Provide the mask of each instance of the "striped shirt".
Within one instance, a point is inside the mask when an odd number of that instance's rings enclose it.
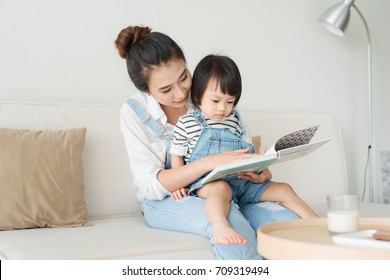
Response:
[[[181,117],[177,123],[175,128],[173,138],[171,143],[170,152],[171,154],[179,156],[183,156],[187,164],[190,157],[202,131],[202,127],[196,121],[193,113],[187,114]],[[236,135],[241,138],[243,133],[240,123],[238,114],[234,110],[231,115],[227,117],[220,121],[213,121],[205,117],[205,121],[210,128],[228,129],[229,130]]]

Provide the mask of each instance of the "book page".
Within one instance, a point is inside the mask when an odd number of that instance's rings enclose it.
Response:
[[[279,139],[275,144],[275,151],[278,151],[297,146],[304,145],[310,143],[311,140],[319,127],[319,125],[317,125],[312,127],[295,131],[284,136]]]

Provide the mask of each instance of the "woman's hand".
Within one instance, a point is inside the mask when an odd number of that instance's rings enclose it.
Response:
[[[261,173],[257,174],[253,172],[248,172],[242,173],[238,175],[238,178],[241,179],[247,180],[254,183],[263,183],[272,179],[272,175],[269,169],[268,168],[264,170]]]
[[[189,189],[187,188],[181,188],[177,190],[173,192],[172,191],[171,198],[174,200],[179,200],[188,195]]]

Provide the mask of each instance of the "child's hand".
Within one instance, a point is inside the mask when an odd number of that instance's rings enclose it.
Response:
[[[247,180],[254,183],[263,183],[272,179],[272,175],[269,169],[268,168],[264,170],[261,173],[257,174],[253,172],[245,172],[238,175],[238,178],[241,179]]]
[[[188,195],[189,189],[187,188],[182,188],[177,190],[173,192],[172,191],[171,198],[175,200],[179,200]]]
[[[226,164],[246,159],[258,156],[257,154],[248,154],[249,148],[245,148],[247,149],[243,149],[231,151],[227,151],[217,154],[211,155],[206,157],[207,161],[208,171],[212,170],[217,167]]]

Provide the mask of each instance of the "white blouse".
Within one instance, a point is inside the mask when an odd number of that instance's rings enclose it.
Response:
[[[160,105],[154,98],[141,92],[137,92],[132,98],[136,99],[151,116],[154,120],[161,124],[165,131],[161,138],[154,133],[148,126],[146,126],[130,106],[126,103],[123,103],[120,114],[120,127],[123,134],[130,164],[131,171],[134,179],[134,183],[138,188],[137,197],[141,202],[143,199],[156,200],[160,200],[171,194],[157,179],[157,173],[165,168],[166,154],[167,150],[166,141],[173,134],[174,126],[167,122],[167,118]]]

